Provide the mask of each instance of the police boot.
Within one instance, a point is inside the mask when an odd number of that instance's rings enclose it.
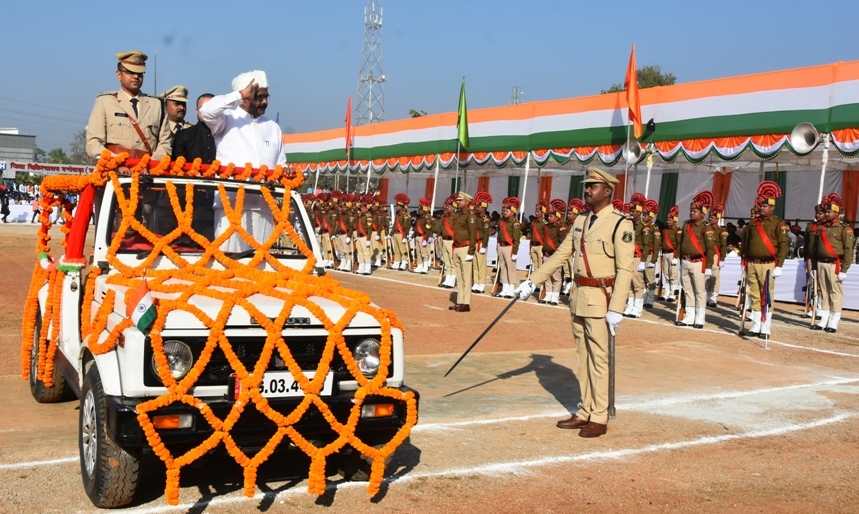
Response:
[[[758,338],[763,339],[767,339],[771,334],[771,326],[772,312],[768,310],[765,320],[761,322],[760,327],[760,333],[758,334]]]
[[[756,337],[760,335],[761,331],[761,311],[750,311],[750,316],[749,320],[753,322],[752,328],[741,335],[752,337]]]
[[[834,312],[830,314],[828,322],[824,330],[828,333],[836,333],[837,329],[841,316],[841,312]]]
[[[696,309],[693,307],[687,307],[684,316],[681,321],[675,323],[675,325],[680,326],[692,326],[694,323],[696,315]]]
[[[633,306],[631,311],[628,317],[635,318],[640,318],[643,312],[644,299],[643,298],[639,299],[633,299]]]
[[[811,327],[812,330],[822,330],[828,326],[830,315],[830,311],[817,311],[820,316],[820,321],[816,324]]]
[[[697,329],[703,329],[705,321],[706,309],[704,308],[697,308],[695,311],[695,315],[693,327]]]
[[[630,316],[634,308],[633,301],[634,303],[634,297],[629,297],[625,308],[623,313],[623,316],[628,317]]]
[[[651,290],[647,290],[644,295],[643,303],[643,307],[649,309],[653,308],[653,305],[655,296],[655,292]]]
[[[675,300],[673,285],[669,285],[668,293],[665,299],[666,302],[673,303]]]

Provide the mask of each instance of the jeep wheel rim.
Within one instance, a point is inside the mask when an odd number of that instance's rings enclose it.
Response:
[[[88,476],[92,478],[95,467],[97,444],[96,407],[93,393],[90,389],[85,396],[82,415],[81,437],[82,455],[86,471]]]

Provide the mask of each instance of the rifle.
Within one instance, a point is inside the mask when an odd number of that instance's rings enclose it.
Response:
[[[659,257],[660,262],[658,288],[656,295],[659,300],[664,300],[664,282],[665,278],[663,273],[664,271],[664,256]]]
[[[679,296],[677,300],[677,304],[675,316],[675,324],[679,324],[685,318],[686,302],[685,296],[683,288],[682,275],[682,260],[680,260],[678,266],[678,276],[681,277],[680,283]]]
[[[414,249],[408,237],[404,236],[404,242],[406,243],[407,251],[408,268],[410,272],[413,271],[416,265],[415,261],[416,261],[418,251],[415,247]]]
[[[744,267],[742,278],[740,282],[740,289],[738,292],[738,302],[740,306],[740,323],[739,334],[744,336],[745,332],[744,328],[747,318],[748,281],[746,275],[745,269]]]
[[[810,281],[810,292],[807,293],[806,298],[806,310],[810,307],[812,315],[810,324],[813,327],[816,321],[816,311],[817,297],[818,295],[816,277],[813,269],[808,271],[807,280]]]
[[[352,246],[351,252],[353,257],[352,262],[352,272],[357,274],[358,266],[358,254],[359,250],[357,246],[357,238],[353,236],[351,240]]]
[[[744,304],[746,280],[746,270],[745,266],[742,266],[741,280],[738,281],[738,285],[737,300],[735,304],[735,309],[740,310],[744,308]]]
[[[391,232],[393,228],[394,223],[394,219],[395,213],[393,204],[389,204],[390,216],[389,221],[389,225],[387,233],[384,238],[386,251],[386,266],[388,269],[392,269],[393,250],[391,247],[391,242],[393,241]]]
[[[499,259],[500,254],[496,257],[495,274],[493,284],[490,294],[494,297],[498,294],[500,287]]]

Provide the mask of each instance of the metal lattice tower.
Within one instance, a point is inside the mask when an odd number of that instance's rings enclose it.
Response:
[[[521,103],[524,95],[519,85],[515,85],[517,86],[513,86],[512,97],[509,105],[517,105]]]
[[[365,31],[362,52],[362,65],[359,75],[357,93],[357,104],[355,110],[357,125],[364,125],[384,121],[385,116],[384,87],[387,78],[382,69],[382,37],[381,33],[382,21],[382,9],[378,0],[369,0],[365,9]]]

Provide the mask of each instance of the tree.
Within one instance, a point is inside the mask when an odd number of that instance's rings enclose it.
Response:
[[[427,111],[421,110],[415,110],[413,109],[409,111],[409,114],[412,119],[413,118],[422,117],[427,115]]]
[[[672,73],[663,73],[659,65],[649,65],[637,69],[638,83],[639,89],[643,89],[660,86],[666,86],[675,84],[676,80],[676,76]],[[626,90],[622,84],[613,84],[609,89],[601,91],[601,94],[621,92]]]
[[[34,150],[34,162],[45,162],[46,152],[42,149],[37,146],[36,146]]]
[[[45,162],[49,163],[58,164],[65,164],[69,163],[69,159],[65,152],[62,148],[56,148],[47,153],[46,157]]]
[[[93,159],[86,153],[86,128],[84,128],[75,133],[74,139],[69,147],[70,153],[68,157],[68,163],[72,164],[91,165],[95,164]]]

